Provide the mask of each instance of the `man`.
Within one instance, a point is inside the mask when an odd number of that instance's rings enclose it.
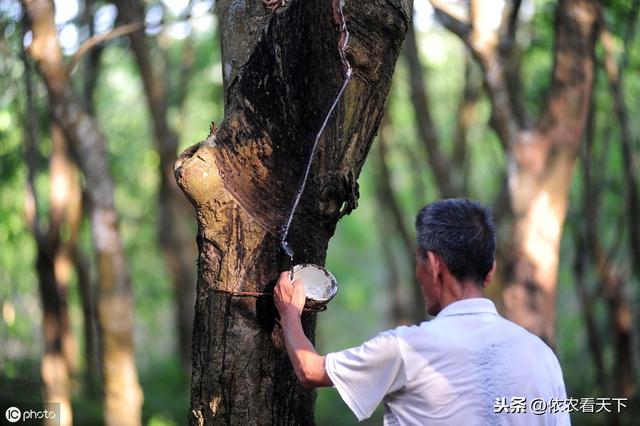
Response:
[[[559,412],[566,395],[560,366],[553,352],[537,337],[499,315],[491,301],[483,297],[483,289],[491,280],[495,270],[495,230],[490,212],[478,202],[461,199],[436,201],[422,209],[417,217],[416,273],[429,314],[436,317],[417,326],[401,327],[380,334],[358,347],[320,356],[302,331],[300,316],[306,299],[301,281],[291,282],[288,273],[282,274],[276,287],[274,299],[278,310],[288,353],[298,378],[308,387],[335,386],[342,398],[360,421],[369,417],[381,401],[385,406],[385,424],[417,425],[569,425],[569,413]]]

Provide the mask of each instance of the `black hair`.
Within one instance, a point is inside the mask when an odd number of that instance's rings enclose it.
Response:
[[[482,284],[493,265],[496,246],[495,227],[490,209],[478,202],[466,199],[445,199],[430,204],[421,209],[416,218],[417,241],[420,251],[423,256],[430,250],[441,257],[454,277],[461,281],[470,279],[478,284]]]

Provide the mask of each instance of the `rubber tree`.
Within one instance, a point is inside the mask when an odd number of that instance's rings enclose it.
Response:
[[[559,0],[556,10],[554,58],[546,102],[536,120],[530,120],[521,111],[521,95],[510,82],[515,72],[510,69],[510,58],[503,44],[515,35],[513,27],[516,18],[504,20],[503,25],[496,29],[491,15],[496,12],[492,1],[472,0],[469,4],[469,17],[458,17],[442,0],[430,0],[440,21],[463,41],[481,67],[484,75],[484,84],[492,106],[491,124],[499,137],[507,157],[507,174],[510,205],[509,214],[513,221],[507,241],[503,242],[507,249],[503,258],[499,259],[504,309],[508,317],[536,334],[553,347],[555,343],[555,300],[561,236],[568,205],[568,194],[572,174],[587,118],[594,78],[594,48],[600,17],[600,5],[596,0]],[[505,2],[517,11],[520,1]]]
[[[177,182],[195,209],[198,225],[197,243],[199,252],[194,331],[190,424],[313,424],[313,392],[302,387],[295,377],[286,354],[270,292],[285,263],[279,241],[318,132],[346,77],[340,46],[347,40],[346,55],[354,74],[321,136],[307,184],[286,240],[294,252],[293,263],[324,264],[327,247],[339,219],[356,207],[358,192],[357,180],[381,119],[396,60],[411,16],[411,0],[346,0],[343,9],[349,35],[341,29],[341,3],[325,0],[274,2],[221,0],[216,4],[221,30],[225,115],[218,130],[213,123],[208,138],[183,152],[174,166]],[[316,313],[304,313],[302,322],[308,336],[313,338]]]
[[[44,400],[60,404],[59,418],[54,422],[49,421],[45,424],[54,424],[64,426],[72,426],[71,393],[71,385],[73,373],[76,365],[75,358],[76,341],[71,331],[68,304],[68,283],[70,276],[70,261],[67,248],[68,244],[63,240],[60,230],[77,209],[80,200],[79,189],[61,130],[57,125],[53,125],[51,131],[51,152],[49,158],[49,207],[46,215],[42,210],[43,200],[38,197],[35,181],[39,169],[38,152],[39,138],[37,114],[34,101],[31,64],[23,53],[26,105],[24,129],[25,161],[27,168],[27,181],[25,199],[25,215],[37,247],[36,268],[42,305],[42,329],[43,351],[41,362],[41,372]]]
[[[193,266],[196,255],[196,249],[192,234],[193,225],[186,214],[189,210],[189,204],[182,195],[173,176],[173,165],[177,158],[178,136],[168,123],[168,96],[166,84],[160,76],[163,71],[167,72],[168,64],[164,63],[159,72],[154,64],[150,52],[150,44],[145,35],[144,28],[129,34],[132,52],[139,69],[152,123],[156,151],[160,159],[159,170],[160,181],[158,199],[160,218],[158,225],[159,240],[170,275],[174,293],[179,354],[184,368],[189,371],[191,363],[191,343],[193,319],[193,309],[195,294],[195,273]],[[120,0],[114,2],[118,10],[119,19],[125,24],[132,24],[144,22],[144,4],[140,1]]]
[[[139,425],[141,420],[142,393],[138,380],[134,357],[133,336],[133,298],[130,278],[118,226],[118,217],[114,200],[114,184],[108,168],[106,153],[106,142],[94,118],[89,114],[72,87],[67,67],[63,60],[56,34],[54,18],[54,6],[52,0],[23,0],[28,22],[33,35],[28,51],[36,63],[46,86],[53,118],[61,126],[72,153],[85,177],[89,216],[98,275],[98,324],[100,331],[102,364],[104,383],[104,407],[105,425]]]

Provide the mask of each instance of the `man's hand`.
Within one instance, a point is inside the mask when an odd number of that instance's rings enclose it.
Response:
[[[299,318],[305,305],[306,298],[302,280],[291,281],[289,270],[281,273],[277,284],[274,290],[274,301],[281,318],[283,318],[288,315],[295,315]]]
[[[274,299],[275,305],[280,315],[280,323],[283,332],[287,353],[290,359],[297,377],[304,386],[311,388],[332,385],[332,381],[324,370],[325,357],[318,354],[313,346],[304,333],[300,318],[306,299],[302,280],[291,281],[289,271],[281,273],[274,291]]]

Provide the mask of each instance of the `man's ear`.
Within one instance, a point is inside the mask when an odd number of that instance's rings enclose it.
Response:
[[[483,287],[487,287],[487,286],[492,280],[495,274],[497,264],[495,259],[493,262],[492,268],[486,276],[483,283]]]
[[[430,266],[430,270],[432,274],[432,278],[435,280],[442,272],[443,266],[445,266],[440,256],[435,253],[431,251],[427,251],[427,260]]]

